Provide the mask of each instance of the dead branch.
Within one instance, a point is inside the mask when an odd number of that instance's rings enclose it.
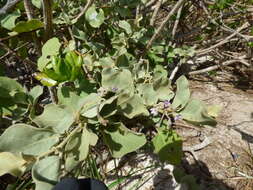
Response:
[[[8,0],[4,7],[3,6],[0,10],[0,16],[6,14],[12,9],[17,5],[15,4],[19,4],[17,3],[21,2],[21,0]]]

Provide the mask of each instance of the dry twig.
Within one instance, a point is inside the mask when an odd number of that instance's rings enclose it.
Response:
[[[195,53],[200,54],[207,54],[205,53],[209,52],[214,49],[228,42],[230,42],[228,41],[240,32],[249,26],[249,23],[247,22],[245,23],[234,32],[234,33],[227,37],[223,40],[216,44],[206,49],[202,50],[197,50],[197,52]]]
[[[219,69],[221,65],[222,66],[226,66],[230,65],[234,63],[241,63],[247,66],[251,66],[247,63],[247,61],[243,59],[235,59],[233,60],[229,60],[225,62],[220,64],[220,65],[211,66],[207,68],[195,71],[190,72],[189,74],[192,75],[200,74],[209,72],[215,70]]]
[[[3,6],[0,10],[0,15],[3,15],[7,13],[13,8],[14,8],[16,4],[17,4],[22,0],[8,0],[4,7]]]
[[[150,25],[153,26],[154,26],[156,18],[156,17],[161,6],[163,2],[163,0],[158,0],[155,6],[155,8],[152,16],[150,21]]]
[[[89,7],[90,7],[94,0],[88,0],[88,1],[85,6],[79,14],[74,20],[74,22],[77,22],[85,13]]]
[[[147,50],[151,47],[154,41],[155,39],[156,41],[156,39],[167,23],[171,17],[181,6],[185,1],[186,0],[179,0],[174,6],[170,12],[166,17],[162,23],[158,28],[147,44],[146,49]]]

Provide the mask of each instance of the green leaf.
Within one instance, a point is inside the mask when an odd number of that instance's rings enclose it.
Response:
[[[0,111],[2,111],[3,115],[8,115],[14,117],[11,119],[18,120],[27,110],[28,102],[27,95],[25,92],[25,91],[19,83],[14,80],[7,77],[0,77]],[[17,105],[18,103],[19,105],[19,106]]]
[[[148,83],[146,84],[140,84],[137,88],[138,91],[140,95],[141,95],[143,99],[145,104],[149,106],[151,106],[157,103],[158,99],[158,95],[157,94],[155,90],[154,92],[153,84]]]
[[[71,79],[72,71],[73,67],[74,69],[74,64],[72,61],[71,63],[65,59],[64,60],[60,57],[54,56],[52,56],[50,61],[43,70],[43,73],[49,77],[50,78],[54,80],[59,82],[63,82]],[[66,54],[65,58],[67,56]]]
[[[179,109],[179,110],[185,107],[185,106],[188,102],[190,98],[190,93],[188,81],[185,76],[181,76],[176,82],[177,88],[176,94],[172,104],[172,108],[175,109]]]
[[[217,124],[217,123],[210,115],[209,116],[205,105],[202,101],[196,100],[190,100],[189,102],[184,109],[180,112],[179,112],[182,117],[189,122],[196,124],[211,125],[213,126]]]
[[[102,67],[103,68],[107,68],[112,67],[116,66],[115,65],[114,59],[113,61],[111,57],[103,57],[105,58],[101,58],[100,57],[99,62]]]
[[[86,33],[82,30],[79,29],[73,25],[72,28],[73,33],[74,37],[82,41],[86,41],[88,37],[87,38],[87,33]]]
[[[63,86],[65,87],[59,87],[58,92],[58,94],[59,104],[65,106],[67,110],[68,110],[74,115],[75,115],[77,118],[80,113],[84,116],[90,118],[91,118],[95,117],[97,114],[97,105],[100,101],[101,98],[96,94],[94,93],[90,93],[89,95],[86,93],[81,93],[81,95],[77,95],[76,92],[69,87]]]
[[[123,20],[122,20],[120,21],[119,22],[119,27],[123,29],[124,29],[127,34],[131,34],[132,32],[131,26],[127,21]]]
[[[212,106],[207,106],[207,112],[209,116],[210,114],[210,116],[215,118],[218,117],[219,114],[222,109],[222,106],[218,105],[210,105]]]
[[[134,117],[142,115],[147,116],[149,115],[149,113],[144,104],[144,102],[142,98],[138,95],[134,95],[128,99],[123,103],[119,104],[118,102],[118,106],[120,107],[120,111],[123,112],[124,115],[130,119],[134,118]],[[119,96],[119,100],[120,102],[120,98]]]
[[[159,100],[162,101],[168,100],[168,101],[174,97],[174,93],[171,89],[171,86],[169,81],[167,77],[167,71],[162,67],[157,65],[154,72],[154,79],[153,86]]]
[[[43,46],[42,49],[42,56],[39,58],[38,63],[38,69],[41,71],[43,71],[44,67],[50,62],[51,58],[51,56],[55,56],[59,54],[60,46],[61,48],[61,42],[60,44],[59,39],[54,37],[54,38],[49,39]]]
[[[96,11],[96,7],[93,6],[89,8],[86,12],[85,17],[86,19],[92,27],[97,28],[99,28],[102,23],[103,25],[104,19],[105,21],[104,13],[102,9],[99,9],[99,12]]]
[[[106,127],[104,131],[103,137],[105,142],[109,148],[114,158],[119,158],[127,154],[128,153],[135,151],[140,148],[144,145],[146,144],[146,139],[144,134],[136,133],[132,131],[125,127],[122,123],[119,123],[114,125]]]
[[[80,162],[85,160],[89,152],[89,147],[91,146],[95,146],[98,140],[98,139],[97,135],[90,131],[86,128],[84,128],[82,133],[78,133],[76,134],[70,139],[65,148],[66,157],[66,161],[65,165],[67,170],[70,171]]]
[[[104,101],[100,104],[100,115],[104,118],[110,117],[111,116],[115,114],[116,114],[117,110],[117,101],[118,95],[115,95],[113,96],[108,99]]]
[[[43,91],[43,87],[39,86],[36,86],[32,88],[29,93],[29,97],[32,103],[35,104],[37,103],[38,98],[42,95]]]
[[[43,28],[44,24],[40,20],[32,19],[33,20],[26,21],[22,21],[16,24],[16,25],[12,30],[18,33],[30,32],[36,30],[40,28]]]
[[[0,77],[0,97],[4,98],[8,98],[16,96],[14,95],[18,93],[23,93],[25,92],[23,88],[19,83],[12,79],[7,77]]]
[[[42,49],[42,53],[45,57],[46,56],[50,55],[51,56],[60,54],[59,53],[59,49],[60,51],[61,44],[58,38],[55,37],[50,39],[43,45]]]
[[[133,93],[134,89],[134,86],[132,76],[130,71],[126,69],[109,68],[105,68],[102,72],[102,87],[107,89],[110,90],[115,88],[120,92],[123,90],[125,90],[131,93]]]
[[[26,165],[26,159],[25,161],[22,157],[9,152],[1,152],[0,155],[0,164],[1,162],[0,169],[0,176],[4,175],[5,174],[10,174],[17,177],[21,176],[24,172],[26,168],[25,163]]]
[[[33,75],[35,79],[36,79],[42,83],[40,84],[42,84],[46,86],[51,87],[57,85],[57,81],[54,80],[48,77],[46,74],[42,73],[34,73]]]
[[[65,67],[65,71],[59,73],[60,75],[64,75],[66,72],[66,74],[70,73],[70,78],[67,80],[73,81],[80,75],[81,71],[81,67],[83,63],[83,61],[82,57],[78,55],[73,51],[69,52],[68,52],[65,57],[64,61],[67,66],[68,64],[68,67]],[[68,69],[70,70],[67,70]]]
[[[60,158],[57,156],[50,156],[36,162],[33,167],[32,170],[32,177],[36,185],[36,189],[34,190],[52,190],[52,189],[56,184],[59,179],[60,171]]]
[[[6,129],[2,135],[0,137],[0,152],[10,152],[17,153],[21,152],[28,155],[33,155],[37,156],[46,152],[54,145],[58,142],[59,138],[59,135],[57,135],[53,132],[51,130],[45,129],[35,128],[29,125],[23,124],[15,124],[10,127]]]
[[[32,4],[39,9],[41,8],[41,0],[32,0]]]
[[[73,112],[71,111],[75,111],[65,106],[61,106],[53,104],[50,104],[45,106],[44,111],[42,114],[34,118],[33,121],[42,128],[50,128],[54,130],[57,133],[61,134],[68,130],[70,126],[74,123],[77,115]]]
[[[171,130],[164,130],[161,128],[162,129],[158,129],[158,133],[157,134],[152,140],[152,144],[154,148],[154,152],[157,154],[158,154],[160,160],[164,162],[169,162],[170,164],[174,164],[176,165],[180,163],[183,155],[182,148],[182,140],[176,132]]]
[[[81,115],[87,118],[93,118],[97,116],[97,107],[101,100],[101,97],[94,93],[91,94],[85,98],[85,99],[82,110],[81,111]]]
[[[0,18],[0,23],[2,27],[6,29],[11,30],[15,27],[15,22],[17,18],[21,16],[21,14],[19,10],[15,10],[14,12],[7,14],[6,15],[6,16]]]

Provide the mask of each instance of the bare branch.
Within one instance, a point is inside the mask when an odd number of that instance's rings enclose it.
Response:
[[[249,26],[249,23],[247,22],[245,23],[240,27],[232,34],[223,40],[216,44],[206,49],[202,50],[199,50],[195,53],[200,54],[204,54],[210,51],[215,48],[216,48],[228,42],[229,42],[229,40],[239,33],[241,31]]]
[[[233,60],[229,60],[223,63],[221,63],[221,65],[210,66],[210,67],[203,69],[195,71],[190,72],[189,74],[192,75],[200,74],[205,73],[216,70],[220,68],[220,66],[226,66],[230,65],[234,63],[241,63],[247,66],[250,66],[250,64],[248,64],[246,60],[242,59],[235,59]]]
[[[3,15],[7,13],[13,8],[14,8],[17,3],[21,2],[21,0],[8,0],[4,7],[0,9],[0,15]]]
[[[181,6],[185,1],[186,0],[179,0],[176,4],[172,9],[168,15],[167,15],[165,19],[156,31],[152,37],[149,41],[146,47],[146,50],[148,50],[152,45],[154,41],[155,39],[156,41],[156,39],[167,23],[171,17]]]
[[[176,32],[179,22],[180,19],[183,6],[181,6],[178,11],[177,14],[176,20],[174,24],[174,26],[172,32],[172,39],[176,38],[175,37]]]
[[[150,25],[153,26],[154,26],[154,25],[156,18],[156,17],[161,6],[163,2],[163,0],[158,0],[157,5],[156,3],[155,8],[152,16],[150,21]]]

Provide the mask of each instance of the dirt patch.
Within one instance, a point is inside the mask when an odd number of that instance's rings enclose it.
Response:
[[[218,124],[216,128],[207,127],[201,131],[208,137],[212,139],[212,144],[204,149],[196,153],[201,161],[206,164],[213,178],[219,179],[228,184],[231,189],[238,189],[238,182],[244,177],[238,178],[240,167],[245,163],[245,159],[253,159],[249,157],[245,158],[245,153],[250,152],[253,147],[253,96],[243,91],[236,90],[230,87],[226,84],[225,89],[220,83],[219,88],[216,85],[193,82],[192,85],[193,97],[203,100],[209,104],[214,104],[221,105],[223,108],[218,118]]]

